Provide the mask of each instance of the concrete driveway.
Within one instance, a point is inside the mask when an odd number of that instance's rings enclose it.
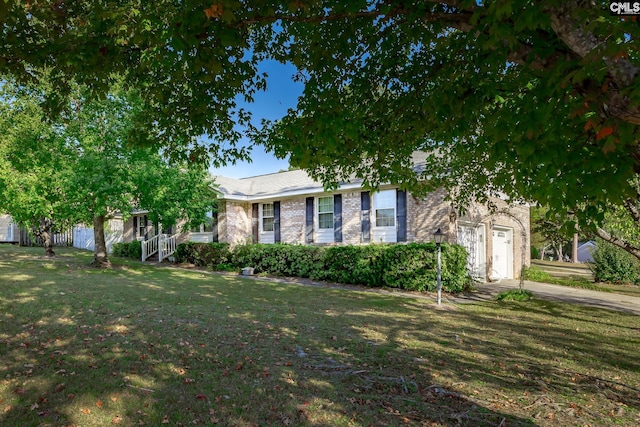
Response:
[[[524,281],[524,288],[532,292],[535,297],[542,299],[589,306],[625,312],[640,315],[640,298],[636,297],[613,293],[543,283]],[[501,282],[480,284],[477,287],[477,291],[467,295],[457,297],[450,299],[455,303],[470,303],[480,301],[492,300],[501,292],[519,287],[519,280],[502,280]]]

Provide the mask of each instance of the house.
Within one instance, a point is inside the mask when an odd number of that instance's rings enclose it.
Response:
[[[491,198],[494,209],[478,203],[468,206],[465,215],[459,216],[446,199],[447,193],[442,189],[423,197],[414,197],[411,193],[393,185],[384,185],[374,192],[365,190],[359,180],[343,183],[334,191],[326,191],[321,183],[314,180],[302,169],[240,179],[219,176],[215,178],[218,209],[210,215],[206,223],[186,232],[174,232],[148,220],[147,211],[135,211],[119,226],[112,224],[107,228],[115,230],[119,241],[143,240],[143,260],[157,252],[160,260],[172,253],[178,243],[185,241],[210,242],[228,242],[233,246],[250,242],[325,245],[420,242],[432,241],[434,232],[439,228],[445,233],[447,242],[463,245],[469,254],[468,269],[475,278],[482,281],[519,277],[523,267],[530,264],[530,251],[529,205],[525,204],[510,204],[498,198]],[[174,230],[182,230],[179,223]]]
[[[18,226],[13,221],[11,215],[0,215],[0,243],[19,243],[20,232]]]
[[[491,199],[498,209],[492,211],[478,203],[470,206],[464,216],[459,217],[446,199],[447,193],[442,189],[423,198],[418,198],[396,186],[386,185],[374,192],[364,190],[360,181],[342,183],[336,191],[327,192],[321,183],[315,181],[303,170],[293,170],[284,172],[239,179],[219,176],[215,178],[218,194],[218,209],[207,226],[179,236],[179,240],[214,241],[229,242],[232,246],[249,242],[327,245],[420,242],[432,241],[434,232],[439,228],[446,233],[446,241],[463,245],[469,253],[468,266],[473,276],[480,280],[495,280],[519,277],[523,265],[529,265],[529,205],[510,205],[499,199]],[[138,236],[145,230],[139,227]]]
[[[597,247],[594,241],[588,241],[579,245],[577,249],[577,258],[579,263],[593,262],[593,251],[595,251]]]

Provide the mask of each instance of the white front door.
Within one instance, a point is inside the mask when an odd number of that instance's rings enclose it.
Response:
[[[494,280],[513,278],[512,235],[512,230],[506,229],[494,228],[493,232],[493,258],[491,279]]]

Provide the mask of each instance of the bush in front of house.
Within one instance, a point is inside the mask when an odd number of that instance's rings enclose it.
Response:
[[[637,259],[622,249],[605,241],[598,239],[597,244],[597,249],[592,252],[593,262],[588,263],[593,273],[596,282],[602,282],[618,284],[640,284],[640,265]]]
[[[436,290],[437,261],[437,246],[433,243],[410,243],[408,244],[378,244],[362,246],[339,246],[327,248],[324,259],[325,267],[324,279],[344,283],[360,284],[372,287],[389,287],[409,290],[426,291]],[[467,252],[462,246],[456,245],[442,244],[441,275],[443,289],[448,292],[460,292],[466,290],[471,284],[466,267]]]
[[[112,247],[112,255],[118,257],[130,258],[135,259],[141,259],[142,255],[142,249],[140,241],[134,241],[130,242],[122,242],[114,243]]]
[[[335,282],[350,284],[362,284],[373,287],[379,287],[384,286],[382,273],[384,270],[381,259],[386,245],[373,244],[371,245],[355,246],[351,245],[327,247],[325,251],[323,259],[324,265],[322,279]]]
[[[252,267],[257,274],[264,273],[281,276],[308,278],[348,284],[359,284],[371,287],[386,287],[422,291],[436,289],[437,248],[434,243],[383,244],[331,246],[327,247],[284,244],[250,244],[238,245],[231,252],[227,243],[199,243],[189,242],[178,245],[175,255],[177,262],[188,262],[198,266],[211,266],[216,269],[228,270],[234,268],[238,271],[245,267]],[[442,286],[446,292],[460,292],[466,290],[471,283],[466,268],[467,253],[463,246],[442,244]]]
[[[232,255],[232,263],[240,269],[246,267],[253,267],[255,273],[266,273],[283,276],[300,277],[307,278],[320,279],[322,274],[322,266],[323,248],[312,246],[281,244],[250,244],[240,245],[234,248]]]
[[[225,265],[229,263],[231,259],[230,247],[229,243],[219,242],[202,243],[192,242],[186,242],[178,245],[174,254],[177,262],[182,263],[189,263],[198,266],[211,266],[215,268],[219,265]]]

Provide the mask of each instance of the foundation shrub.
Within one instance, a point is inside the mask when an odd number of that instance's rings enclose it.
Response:
[[[188,242],[179,244],[174,255],[177,262],[184,263],[190,263],[199,266],[211,266],[216,269],[218,265],[227,265],[231,257],[230,246],[228,243],[221,243],[217,242],[205,243]]]
[[[140,260],[142,256],[142,249],[140,241],[133,241],[131,242],[123,242],[115,243],[112,247],[112,255],[118,257],[130,258]]]
[[[280,244],[248,244],[238,246],[233,250],[232,261],[238,268],[249,267],[253,267],[256,273],[266,273],[283,276],[287,276],[320,279],[322,275],[322,265],[323,248],[319,247],[298,245]]]

